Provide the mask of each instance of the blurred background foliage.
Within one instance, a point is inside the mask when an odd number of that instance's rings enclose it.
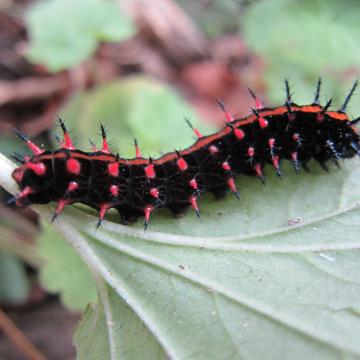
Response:
[[[33,62],[46,64],[47,69],[54,72],[70,68],[89,58],[94,52],[101,41],[116,42],[127,38],[135,34],[135,27],[132,21],[124,12],[118,11],[118,7],[115,2],[99,0],[58,0],[54,1],[35,3],[26,14],[26,21],[28,25],[30,46],[27,56]]]
[[[290,79],[295,102],[304,103],[311,101],[318,75],[324,78],[323,101],[332,95],[339,104],[352,81],[358,77],[360,65],[360,2],[353,0],[307,0],[303,1],[283,0],[266,1],[214,0],[156,0],[150,1],[72,0],[24,1],[4,0],[0,2],[0,151],[8,155],[24,147],[10,133],[10,127],[15,126],[46,146],[56,147],[52,134],[57,131],[55,123],[56,115],[61,115],[66,121],[78,146],[87,150],[89,137],[99,144],[98,129],[100,120],[107,126],[114,151],[126,157],[134,156],[133,137],[137,137],[144,155],[149,156],[190,145],[193,139],[183,120],[186,116],[204,132],[208,133],[223,123],[223,116],[216,104],[216,98],[222,98],[233,113],[240,116],[247,114],[251,101],[245,86],[253,87],[268,104],[279,104],[284,98],[283,78]],[[29,210],[9,209],[3,206],[0,210],[0,302],[12,309],[41,303],[51,294],[59,294],[64,305],[72,310],[83,310],[87,303],[95,300],[95,289],[89,273],[76,254],[51,228],[39,223],[37,217]],[[353,101],[349,113],[354,115],[360,111],[360,101]]]

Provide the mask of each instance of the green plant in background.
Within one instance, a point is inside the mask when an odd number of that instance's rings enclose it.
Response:
[[[25,302],[29,294],[29,283],[24,269],[24,265],[19,258],[11,254],[7,253],[0,252],[0,298],[3,303],[21,303]]]
[[[193,109],[184,102],[175,91],[161,82],[144,76],[138,75],[109,83],[93,90],[77,94],[68,105],[61,111],[61,115],[66,121],[68,127],[76,132],[77,147],[89,148],[89,138],[99,145],[101,141],[98,135],[101,121],[109,130],[108,136],[115,152],[118,151],[122,157],[135,157],[133,140],[136,135],[144,157],[159,156],[159,152],[166,152],[174,148],[180,148],[192,144],[193,140],[191,132],[185,122],[185,117],[190,118],[195,125],[200,126],[200,121]],[[205,131],[211,131],[211,127],[201,124]]]
[[[360,24],[358,20],[358,14],[360,10],[360,3],[352,0],[339,1],[331,0],[309,0],[303,1],[278,0],[274,1],[258,1],[249,6],[241,19],[241,26],[247,45],[264,58],[267,66],[265,76],[269,98],[274,101],[281,101],[284,97],[282,90],[278,85],[279,79],[287,76],[296,85],[295,92],[296,100],[300,102],[309,102],[309,96],[313,91],[313,86],[318,76],[323,76],[326,80],[324,91],[342,99],[346,91],[343,80],[351,81],[359,75],[360,59]],[[355,100],[352,105],[355,112],[360,110],[359,102]]]
[[[125,13],[120,11],[120,1],[106,0],[51,0],[46,2],[42,1],[34,5],[27,14],[27,21],[29,30],[30,46],[28,57],[31,61],[45,65],[49,70],[54,72],[66,69],[74,66],[90,57],[96,49],[100,41],[114,42],[126,39],[135,34],[135,28],[129,16]]]
[[[233,32],[240,28],[239,34],[245,41],[248,47],[263,59],[266,64],[265,77],[268,98],[275,103],[284,100],[284,90],[279,84],[279,80],[288,77],[294,86],[294,94],[296,101],[306,103],[310,101],[318,75],[326,79],[324,83],[324,93],[342,99],[347,90],[347,83],[355,79],[358,75],[360,63],[360,27],[358,19],[360,8],[359,2],[352,0],[339,1],[333,0],[307,0],[303,1],[283,0],[265,1],[267,0],[247,1],[236,0],[196,2],[185,0],[177,0],[184,10],[190,9],[189,14],[208,36],[220,36],[228,32]],[[352,108],[356,114],[360,108],[354,100]]]

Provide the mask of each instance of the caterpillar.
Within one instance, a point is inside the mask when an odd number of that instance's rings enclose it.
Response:
[[[340,109],[336,111],[330,111],[332,98],[323,107],[320,103],[321,78],[318,79],[312,104],[300,106],[293,102],[288,81],[285,79],[286,99],[283,105],[273,108],[266,107],[250,88],[249,90],[255,104],[251,114],[244,118],[234,118],[220,101],[220,105],[226,117],[225,126],[216,133],[205,137],[187,120],[188,124],[197,137],[197,141],[187,149],[170,152],[158,158],[143,158],[135,139],[135,158],[126,159],[110,152],[105,129],[101,123],[102,143],[101,151],[94,148],[91,153],[76,149],[62,120],[58,119],[63,132],[63,140],[58,139],[61,147],[54,151],[46,151],[37,146],[18,130],[12,129],[24,141],[32,152],[32,156],[15,154],[15,158],[21,163],[12,173],[13,179],[19,184],[20,192],[9,200],[19,206],[26,206],[32,204],[45,204],[55,200],[57,204],[52,220],[54,221],[67,205],[81,203],[99,210],[98,228],[109,209],[114,208],[118,211],[123,223],[131,223],[143,215],[145,231],[149,224],[151,214],[158,208],[166,207],[175,215],[181,215],[188,207],[192,207],[196,214],[200,216],[198,201],[202,194],[209,191],[219,198],[224,196],[229,189],[238,198],[241,198],[234,179],[241,174],[255,176],[265,183],[265,177],[263,171],[265,164],[272,164],[278,177],[282,177],[281,163],[284,159],[292,162],[296,173],[302,168],[308,170],[307,163],[313,159],[326,169],[326,162],[332,161],[339,166],[338,160],[360,155],[360,139],[355,125],[360,121],[360,117],[351,120],[346,113],[346,108],[359,82],[354,82]]]

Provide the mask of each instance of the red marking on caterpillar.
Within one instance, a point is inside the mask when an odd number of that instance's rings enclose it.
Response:
[[[227,171],[230,171],[231,169],[231,168],[228,162],[226,161],[222,163],[222,168]]]
[[[214,145],[210,145],[209,150],[209,151],[211,154],[215,154],[219,152],[219,149]]]
[[[70,181],[68,185],[67,190],[68,192],[72,192],[76,190],[76,188],[77,190],[79,186],[78,182],[74,181]]]
[[[140,158],[142,157],[141,152],[136,139],[134,139],[135,153],[136,158]]]
[[[26,167],[31,170],[36,174],[40,176],[45,174],[46,170],[46,167],[44,163],[40,162],[35,163],[29,162],[27,164],[26,162]]]
[[[235,136],[238,140],[242,140],[245,136],[244,130],[243,132],[241,129],[237,128],[234,129],[234,134]]]
[[[292,101],[288,82],[286,80],[286,97],[284,105],[274,108],[265,108],[251,89],[250,92],[255,101],[255,108],[249,116],[239,119],[234,118],[220,101],[220,105],[225,114],[226,122],[224,128],[209,136],[204,136],[186,120],[198,139],[193,145],[183,150],[170,152],[157,159],[144,159],[135,139],[135,159],[125,159],[111,153],[104,128],[101,124],[102,149],[91,152],[85,152],[75,149],[63,122],[59,120],[64,135],[63,140],[59,140],[61,148],[55,151],[44,151],[31,142],[26,136],[15,130],[18,136],[27,143],[34,156],[16,157],[23,164],[14,170],[12,176],[19,185],[21,191],[11,200],[20,206],[58,201],[53,220],[62,212],[65,206],[76,202],[86,204],[99,210],[99,227],[109,208],[115,208],[119,213],[123,222],[131,222],[141,216],[145,218],[144,227],[148,227],[151,214],[161,207],[166,207],[175,214],[182,214],[187,207],[192,207],[199,217],[200,212],[198,204],[199,198],[204,192],[211,192],[217,196],[222,196],[228,189],[239,198],[239,193],[235,181],[236,176],[240,174],[254,175],[265,183],[263,168],[266,163],[271,164],[280,178],[282,176],[281,163],[285,159],[292,162],[297,173],[301,167],[306,168],[308,162],[315,159],[323,168],[328,160],[336,163],[340,158],[349,158],[360,154],[360,138],[355,125],[360,119],[350,120],[345,111],[357,85],[355,81],[341,108],[337,111],[329,111],[331,100],[323,106],[319,103],[321,80],[316,85],[315,98],[311,104],[300,106]]]
[[[184,158],[180,157],[177,161],[177,165],[180,171],[184,171],[188,169],[188,165],[186,161],[185,162]]]
[[[159,198],[159,192],[157,188],[151,188],[149,192],[151,196],[155,198]]]
[[[249,157],[252,158],[254,157],[255,150],[254,147],[249,147],[247,151]]]
[[[58,203],[52,218],[52,223],[56,218],[64,209],[66,205],[71,203],[71,201],[64,199],[59,199]]]
[[[191,179],[189,182],[189,185],[195,190],[199,189],[198,188],[197,181],[195,179]]]
[[[107,166],[107,170],[110,175],[114,177],[117,177],[119,174],[119,164],[118,162],[114,162],[112,163],[108,163]]]
[[[33,189],[29,186],[25,186],[27,187],[24,187],[20,193],[15,197],[16,201],[18,201],[24,198],[27,198],[32,192],[33,194]]]
[[[110,186],[109,190],[112,195],[112,196],[116,198],[117,197],[119,193],[119,189],[118,185],[114,185],[114,184]]]
[[[74,158],[68,158],[70,159],[66,160],[66,168],[68,172],[73,174],[78,175],[81,173],[81,162]]]
[[[149,223],[150,217],[150,215],[154,208],[152,205],[146,205],[144,209],[144,214],[145,218],[144,227],[146,231],[147,228]]]
[[[150,164],[146,166],[145,166],[144,170],[147,178],[155,178],[156,176],[155,167],[154,169],[154,165],[151,161]]]

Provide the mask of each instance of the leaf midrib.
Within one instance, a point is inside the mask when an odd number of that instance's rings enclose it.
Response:
[[[325,220],[329,220],[337,216],[345,214],[359,208],[360,204],[355,203],[347,207],[337,210],[298,224],[283,227],[271,230],[239,236],[209,237],[196,236],[195,242],[193,236],[180,235],[169,233],[147,230],[146,233],[142,230],[119,224],[108,221],[104,221],[102,225],[104,230],[118,234],[130,236],[135,238],[164,244],[193,246],[198,247],[208,247],[212,249],[218,249],[227,248],[236,250],[238,246],[231,244],[224,244],[230,242],[235,242],[239,243],[244,240],[248,240],[257,239],[269,236],[278,235],[297,230],[314,225]],[[261,248],[266,248],[266,245],[247,244],[245,242],[241,244],[244,248],[238,248],[247,251],[261,251]],[[314,250],[311,246],[299,246],[299,251],[313,251],[328,250],[322,248],[318,250]],[[270,250],[289,252],[284,248],[278,247],[279,248]],[[359,242],[356,248],[360,246]],[[346,245],[344,249],[348,249]],[[212,245],[212,242],[217,243]]]
[[[219,284],[210,282],[206,279],[192,271],[188,270],[184,271],[179,271],[177,267],[163,260],[158,259],[122,243],[117,240],[107,238],[104,234],[99,233],[96,238],[103,244],[131,257],[172,273],[178,276],[185,278],[198,286],[200,285],[205,288],[211,288],[218,293],[231,300],[247,308],[268,318],[272,321],[277,322],[295,331],[316,341],[320,342],[341,352],[346,351],[360,356],[360,351],[355,349],[350,348],[337,339],[329,337],[325,334],[316,333],[307,328],[307,324],[300,322],[296,319],[287,318],[278,314],[272,309],[262,303],[241,294],[236,293],[223,287]]]

